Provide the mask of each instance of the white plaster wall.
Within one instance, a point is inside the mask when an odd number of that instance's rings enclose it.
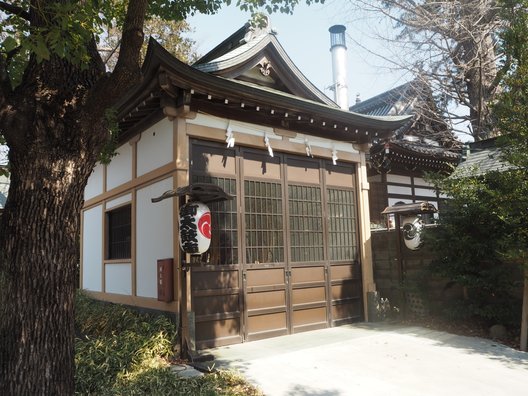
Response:
[[[421,188],[415,188],[415,195],[428,197],[432,197],[436,198],[436,191],[431,189]]]
[[[108,191],[131,180],[132,178],[132,146],[128,142],[116,149],[117,155],[113,157],[110,163],[107,167],[107,180],[106,178],[107,185],[106,187]]]
[[[92,172],[88,180],[88,182],[84,192],[84,199],[87,200],[92,198],[103,193],[103,181],[104,165],[98,163]]]
[[[412,177],[399,175],[387,174],[387,182],[390,183],[396,183],[407,184],[411,184],[411,178]]]
[[[173,124],[168,119],[164,119],[142,133],[140,139],[137,144],[137,175],[140,176],[167,164],[173,160]]]
[[[426,186],[433,186],[432,184],[426,181],[422,178],[416,177],[414,177],[414,183],[415,185]]]
[[[410,195],[412,195],[412,189],[409,187],[398,186],[388,185],[387,188],[388,193],[391,194]]]
[[[127,295],[132,295],[131,265],[127,263],[115,263],[111,264],[105,264],[105,279],[106,283],[105,288],[105,292],[109,293],[113,293]]]
[[[138,296],[157,298],[157,260],[160,259],[173,257],[173,198],[164,200],[158,203],[152,203],[151,198],[159,196],[165,191],[173,189],[173,179],[169,178],[137,191],[136,206],[137,204],[136,231],[136,291]]]
[[[94,291],[102,291],[102,239],[103,226],[102,221],[102,204],[88,210],[84,211],[83,216],[82,265],[82,288]]]
[[[131,202],[132,198],[132,194],[129,193],[114,199],[106,202],[106,209],[109,210],[115,207]]]

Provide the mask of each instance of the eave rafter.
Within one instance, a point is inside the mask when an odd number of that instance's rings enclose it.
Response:
[[[390,148],[383,145],[377,145],[372,147],[371,152],[371,162],[378,165],[376,167],[387,171],[391,168],[404,168],[408,170],[420,169],[422,170],[426,169],[436,171],[451,172],[453,168],[459,161],[458,155],[450,154],[445,150],[435,154],[428,154],[410,150],[394,145],[390,145]]]

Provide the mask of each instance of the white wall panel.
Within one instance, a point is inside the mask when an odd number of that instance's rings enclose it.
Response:
[[[136,229],[136,276],[137,282],[136,286],[137,296],[157,298],[157,260],[160,259],[173,257],[173,198],[164,200],[158,203],[152,203],[151,198],[159,196],[165,191],[173,189],[173,179],[169,178],[161,181],[137,191],[137,195],[136,202],[137,206]]]
[[[396,186],[391,185],[387,185],[387,190],[389,194],[409,195],[412,195],[412,190],[410,187]]]
[[[141,138],[137,144],[137,175],[140,176],[169,163],[173,160],[173,124],[168,119],[164,119],[140,134]]]
[[[110,163],[107,167],[107,191],[112,189],[131,180],[132,178],[132,147],[128,142],[117,149],[117,155],[113,157]]]
[[[432,197],[436,198],[436,191],[434,190],[423,188],[415,188],[415,195],[419,196]]]
[[[86,211],[83,213],[82,262],[82,288],[94,291],[102,291],[102,234],[103,230],[102,217],[102,204]]]
[[[108,210],[121,205],[124,204],[131,202],[132,198],[132,194],[126,194],[110,201],[106,201],[106,210]]]
[[[98,163],[94,169],[88,180],[88,182],[84,192],[84,199],[87,200],[92,198],[103,193],[103,181],[104,165]]]
[[[411,184],[411,177],[407,176],[397,175],[391,174],[387,174],[387,181],[388,183],[392,183]]]
[[[105,288],[105,292],[110,293],[122,294],[127,295],[131,295],[132,291],[131,269],[131,265],[126,263],[115,263],[111,264],[105,264],[105,279],[106,283]]]
[[[416,177],[414,177],[414,183],[415,185],[424,186],[433,186],[432,184],[426,181],[422,178]]]

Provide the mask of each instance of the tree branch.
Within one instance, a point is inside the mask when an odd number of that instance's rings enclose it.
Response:
[[[21,7],[2,1],[0,1],[0,10],[17,16],[28,21],[30,21],[30,13]]]
[[[140,53],[144,40],[143,26],[147,11],[148,0],[137,0],[129,2],[126,15],[123,26],[119,57],[115,68],[109,78],[104,79],[94,91],[90,98],[88,105],[90,108],[104,111],[115,103],[122,94],[141,78],[140,59]]]

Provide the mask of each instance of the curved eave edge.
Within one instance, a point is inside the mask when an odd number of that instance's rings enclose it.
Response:
[[[329,98],[307,79],[299,68],[295,64],[288,55],[276,37],[272,36],[270,41],[275,49],[278,53],[281,58],[285,61],[287,65],[294,73],[297,79],[322,101],[329,106],[335,107],[339,108],[337,104]]]
[[[203,72],[208,73],[212,73],[227,69],[250,60],[252,58],[264,49],[270,41],[269,36],[262,36],[259,41],[252,46],[247,48],[248,50],[238,54],[232,55],[232,57],[220,60],[214,59],[208,63],[198,64],[199,65],[194,64],[192,67]],[[222,55],[222,57],[226,57],[227,53]],[[234,51],[238,50],[237,47]]]
[[[151,39],[142,69],[143,77],[141,83],[132,88],[115,106],[119,118],[137,106],[147,98],[158,83],[156,76],[161,69],[165,70],[169,73],[172,80],[178,82],[179,88],[200,90],[206,93],[221,95],[227,98],[242,97],[253,100],[262,105],[275,106],[280,106],[300,112],[311,113],[320,117],[327,117],[333,121],[379,130],[394,130],[400,127],[413,116],[395,116],[387,117],[367,116],[299,98],[284,97],[284,95],[254,88],[202,72],[178,60],[153,39]]]

